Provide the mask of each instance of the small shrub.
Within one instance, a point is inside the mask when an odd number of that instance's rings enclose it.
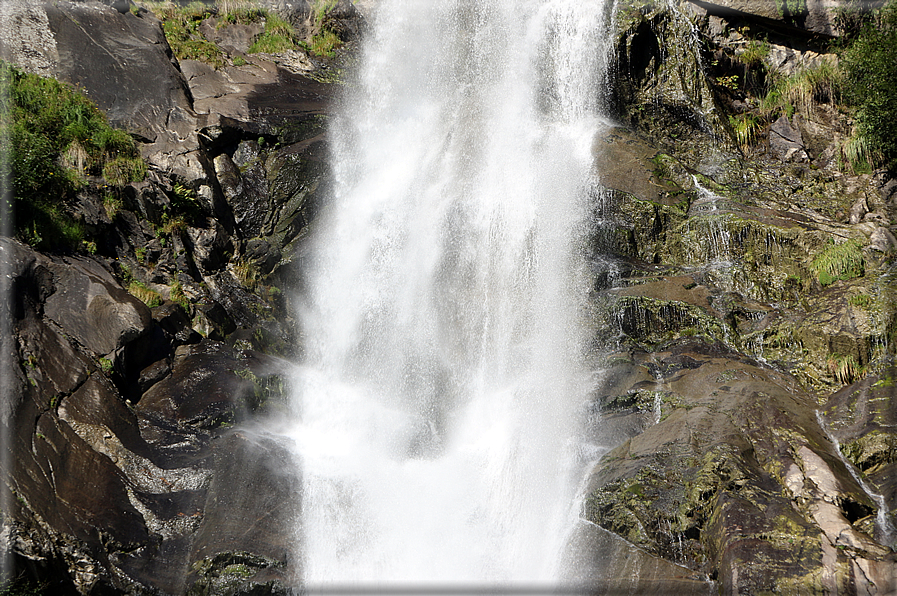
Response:
[[[113,368],[113,362],[109,359],[102,356],[99,360],[99,364],[102,371],[106,374],[112,373]]]
[[[132,182],[140,182],[145,179],[147,170],[145,162],[139,158],[135,158],[119,156],[112,159],[106,163],[102,170],[103,176],[109,184],[120,187]]]
[[[117,194],[107,193],[103,199],[103,206],[108,218],[114,220],[123,204],[121,198]]]
[[[333,57],[336,49],[341,43],[339,36],[330,29],[324,29],[313,36],[310,43],[311,50],[316,54],[322,56]]]
[[[760,112],[766,119],[773,120],[784,111],[789,117],[796,111],[805,114],[812,114],[814,103],[833,103],[839,101],[841,93],[842,79],[839,69],[829,62],[823,62],[816,66],[799,70],[790,76],[774,78],[767,93],[760,101]]]
[[[190,302],[183,290],[182,284],[177,280],[176,280],[170,284],[170,299],[174,302],[178,303],[185,311],[190,312]]]
[[[259,280],[259,273],[257,268],[252,264],[246,261],[240,261],[232,265],[232,271],[234,275],[241,284],[248,289],[253,290],[258,286]]]
[[[837,244],[830,240],[819,254],[813,259],[810,267],[823,286],[829,285],[839,280],[847,280],[863,276],[865,272],[864,268],[865,264],[862,249],[862,245],[858,240],[850,239],[844,242]]]
[[[876,149],[872,140],[860,129],[854,129],[851,135],[840,145],[839,158],[840,165],[849,167],[854,173],[861,174],[867,174],[872,173],[875,164],[881,162],[882,158],[880,154]]]
[[[751,68],[760,68],[769,54],[770,48],[769,43],[765,41],[750,40],[739,58],[745,65]]]
[[[218,28],[230,24],[249,24],[258,22],[267,16],[267,11],[257,6],[249,0],[216,0],[216,9],[219,19]]]
[[[193,2],[186,6],[178,6],[170,2],[152,4],[153,10],[163,22],[163,30],[169,45],[176,58],[181,59],[190,59],[205,62],[217,69],[225,65],[224,55],[220,48],[209,40],[199,31],[199,27],[203,20],[212,16],[212,8],[200,2]]]
[[[201,214],[202,208],[197,198],[196,191],[180,184],[173,185],[173,191],[169,197],[171,205],[170,211],[166,210],[163,214],[162,219],[162,231],[169,234],[173,231],[182,231],[190,224],[194,223]]]
[[[730,75],[724,76],[716,77],[716,84],[717,84],[731,91],[737,91],[739,88],[739,75]]]
[[[865,367],[861,367],[853,355],[832,354],[828,359],[827,364],[828,371],[838,383],[845,385],[855,382],[865,376],[866,372]]]

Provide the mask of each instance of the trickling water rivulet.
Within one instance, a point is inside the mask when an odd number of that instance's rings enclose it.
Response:
[[[582,318],[590,281],[583,243],[589,231],[587,196],[597,174],[591,169],[593,139],[600,126],[611,0],[381,0],[366,43],[357,80],[331,133],[336,184],[332,205],[318,223],[302,315],[307,357],[296,378],[294,436],[302,469],[301,574],[305,586],[541,582],[554,582],[577,481],[573,463],[576,417],[590,385],[582,359],[589,337]]]

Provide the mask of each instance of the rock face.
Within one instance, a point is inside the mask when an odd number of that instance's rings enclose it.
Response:
[[[723,594],[798,593],[888,594],[896,590],[893,523],[897,500],[891,481],[893,422],[885,412],[893,400],[891,340],[895,322],[891,266],[878,247],[889,245],[879,216],[869,217],[871,196],[884,216],[887,181],[841,171],[830,157],[842,126],[824,105],[811,112],[773,118],[747,160],[730,143],[707,149],[714,137],[734,135],[727,125],[712,127],[705,114],[740,108],[703,68],[676,69],[694,59],[666,38],[684,39],[674,24],[684,16],[654,3],[631,2],[619,12],[617,112],[629,128],[610,129],[594,143],[595,166],[601,173],[602,218],[616,222],[595,232],[595,252],[617,256],[607,282],[597,284],[596,337],[603,337],[609,353],[600,362],[606,372],[591,405],[592,443],[614,447],[592,468],[582,518],[644,549],[617,561],[621,549],[606,545],[615,563],[583,563],[616,586],[626,577],[648,578],[637,589],[649,593],[661,559],[692,571],[668,569],[663,574],[677,590],[702,592],[693,580],[704,578]],[[854,246],[866,267],[832,280],[820,274],[820,263],[838,245]],[[733,35],[701,11],[692,13],[711,53],[716,41],[728,48]],[[694,2],[743,24],[746,13],[763,17],[764,3],[741,3],[739,15],[707,6],[737,4]],[[609,542],[589,526],[583,526],[595,542]],[[585,538],[577,535],[570,544],[574,553]],[[659,100],[647,93],[666,84]],[[709,94],[688,93],[688,89],[710,89]]]
[[[846,10],[870,9],[884,3],[880,1],[866,2],[861,6],[857,6],[848,0],[687,0],[693,4],[715,15],[733,17],[748,16],[766,20],[777,25],[827,36],[835,36],[842,33],[839,21],[840,12]]]
[[[12,493],[13,521],[8,528],[16,560],[45,580],[59,582],[59,593],[139,590],[181,594],[192,582],[204,585],[210,572],[205,565],[238,550],[262,576],[242,570],[231,583],[283,586],[292,566],[285,545],[290,543],[296,479],[283,472],[294,467],[276,464],[288,455],[275,438],[228,431],[226,427],[283,401],[283,365],[269,358],[206,340],[182,346],[171,353],[166,341],[146,342],[177,323],[159,311],[154,319],[145,305],[119,287],[97,261],[46,258],[15,241],[2,240],[2,251],[14,255],[13,285],[19,300],[13,319],[19,361],[8,368],[18,380],[19,394],[3,421],[9,433],[14,465],[6,487]],[[281,535],[265,523],[263,540],[248,531],[248,520],[277,520]],[[127,386],[133,371],[141,371],[139,392]],[[234,486],[235,469],[252,476]],[[215,578],[236,574],[226,566],[215,571]],[[121,395],[138,395],[136,406]],[[198,576],[187,577],[195,566]],[[230,534],[217,532],[230,526]]]

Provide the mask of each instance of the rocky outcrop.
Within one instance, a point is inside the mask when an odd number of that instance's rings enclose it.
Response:
[[[603,457],[594,469],[584,511],[585,518],[664,558],[697,571],[717,581],[723,593],[802,592],[849,593],[859,576],[873,593],[888,594],[894,587],[891,572],[897,560],[871,527],[877,506],[844,465],[814,416],[815,401],[788,376],[761,366],[722,346],[689,339],[672,342],[649,354],[636,352],[616,357],[608,382],[596,401],[608,417],[637,417],[624,443]],[[618,419],[614,428],[624,427]]]
[[[84,227],[86,237],[80,254],[43,255],[15,241],[0,240],[0,248],[13,266],[10,344],[4,334],[3,405],[2,420],[11,451],[3,485],[10,507],[3,526],[16,573],[55,593],[208,594],[285,593],[301,571],[293,545],[299,480],[284,440],[259,428],[256,422],[285,408],[286,372],[283,361],[261,353],[294,355],[299,349],[281,286],[296,244],[315,215],[326,180],[324,129],[333,83],[320,82],[326,69],[307,58],[244,54],[253,26],[216,28],[214,18],[203,24],[230,53],[246,58],[246,64],[216,70],[200,62],[173,59],[159,22],[150,12],[122,2],[15,2],[0,5],[3,56],[28,70],[76,84],[139,140],[150,171],[144,182],[111,188],[90,179],[63,209]],[[349,4],[344,18],[357,18]]]
[[[266,356],[188,335],[185,344],[171,352],[165,334],[178,335],[190,322],[163,309],[151,310],[122,289],[100,263],[90,258],[47,258],[16,242],[3,239],[2,252],[14,255],[12,280],[18,301],[13,318],[16,360],[8,369],[15,377],[16,397],[2,419],[10,441],[12,468],[5,485],[14,506],[7,530],[20,569],[30,568],[37,577],[72,592],[182,593],[191,569],[205,569],[203,561],[234,555],[264,562],[263,585],[281,590],[291,566],[285,545],[293,538],[289,526],[296,480],[278,462],[288,455],[276,438],[257,431],[232,431],[228,428],[251,415],[283,406],[284,365]],[[237,470],[253,477],[234,486]],[[264,520],[255,534],[249,533],[250,520]],[[239,582],[254,582],[253,574],[240,573]]]
[[[716,16],[731,18],[749,18],[764,21],[787,30],[827,36],[837,36],[843,32],[843,11],[869,10],[881,5],[883,1],[864,2],[859,5],[848,0],[686,0],[692,4]]]
[[[602,221],[592,240],[608,281],[596,283],[595,331],[610,353],[600,366],[605,372],[590,409],[591,443],[613,447],[591,470],[580,533],[609,549],[615,562],[582,563],[615,586],[626,577],[647,578],[637,589],[652,594],[659,559],[682,567],[663,571],[664,590],[701,593],[701,579],[723,594],[798,593],[888,594],[894,590],[894,491],[888,475],[893,459],[893,422],[885,412],[894,394],[890,381],[894,308],[888,234],[892,235],[887,174],[853,174],[835,159],[845,124],[824,102],[808,112],[776,116],[746,147],[729,125],[751,109],[749,93],[733,94],[720,80],[746,81],[750,70],[716,70],[750,41],[733,27],[765,22],[757,18],[764,3],[743,3],[742,12],[673,11],[656,3],[621,3],[617,111],[626,127],[607,129],[593,145]],[[780,66],[789,74],[829,60],[797,42]],[[823,265],[834,250],[855,250],[863,267],[829,276]],[[627,554],[594,529],[596,525],[643,550]],[[701,34],[706,53],[688,53],[675,44]],[[690,13],[698,31],[676,23]],[[718,127],[700,118],[716,110]],[[732,139],[709,148],[713,138]],[[577,534],[571,546],[589,540]]]

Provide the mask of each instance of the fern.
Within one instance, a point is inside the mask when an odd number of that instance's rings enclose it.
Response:
[[[863,276],[865,272],[865,264],[862,249],[863,245],[857,240],[851,239],[836,245],[831,239],[819,254],[813,259],[810,267],[823,286],[827,286],[839,280],[846,280]]]

